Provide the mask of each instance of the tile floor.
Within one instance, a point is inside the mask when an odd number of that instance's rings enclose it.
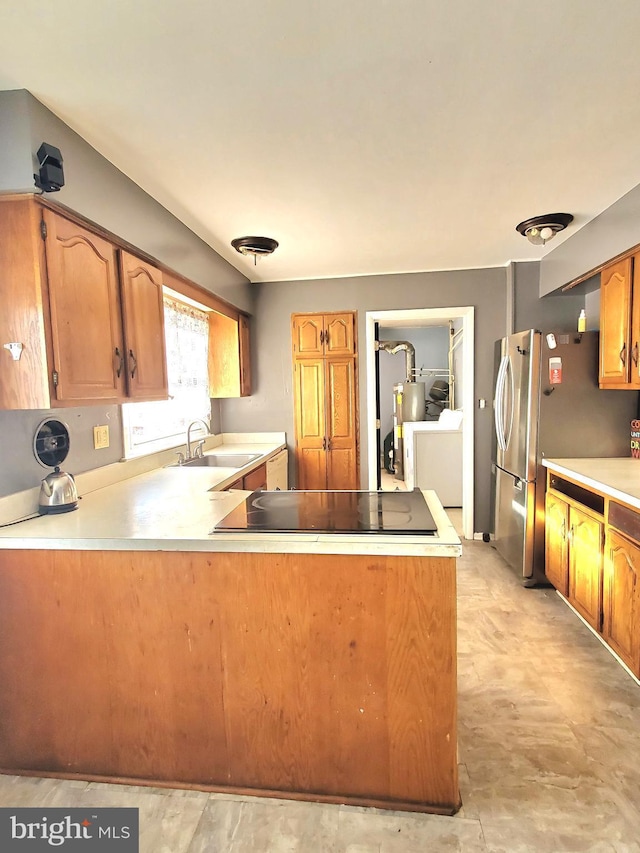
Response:
[[[140,808],[141,853],[437,853],[447,851],[506,853],[578,851],[640,853],[640,688],[551,589],[525,589],[489,544],[465,541],[459,565],[459,750],[463,807],[455,818],[151,788],[0,776],[0,806],[135,806]]]

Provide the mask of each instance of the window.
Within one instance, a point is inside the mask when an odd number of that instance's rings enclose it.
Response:
[[[123,404],[122,409],[125,457],[129,458],[176,446],[183,442],[188,425],[197,418],[209,419],[211,412],[208,375],[208,351],[209,329],[208,313],[195,307],[164,294],[164,311],[169,400],[152,402]]]

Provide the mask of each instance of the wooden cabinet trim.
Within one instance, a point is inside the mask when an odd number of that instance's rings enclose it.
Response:
[[[200,302],[205,306],[235,319],[242,313],[238,308],[210,291],[195,283],[166,265],[159,259],[130,243],[123,238],[87,217],[58,202],[53,202],[49,199],[34,194],[26,197],[34,200],[36,204],[49,209],[82,226],[113,243],[116,247],[129,252],[144,261],[156,267],[171,278],[170,287],[183,295]],[[0,201],[22,199],[26,196],[8,195],[0,197]]]

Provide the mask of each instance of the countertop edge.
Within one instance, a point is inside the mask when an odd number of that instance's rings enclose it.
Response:
[[[543,459],[542,464],[551,471],[569,477],[578,483],[601,493],[609,497],[617,499],[640,510],[640,461],[629,457],[621,458],[609,458]],[[633,487],[630,492],[628,482],[633,474],[637,477],[638,485]],[[637,471],[632,470],[637,467]]]

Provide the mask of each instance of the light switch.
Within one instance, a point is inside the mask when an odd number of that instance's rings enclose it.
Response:
[[[94,434],[94,449],[101,449],[109,447],[109,425],[95,426],[93,430]]]

